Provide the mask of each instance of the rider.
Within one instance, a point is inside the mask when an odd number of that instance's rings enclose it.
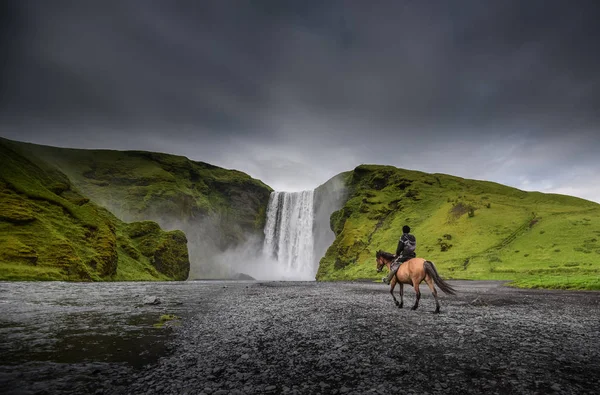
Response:
[[[390,272],[387,277],[383,278],[384,282],[389,284],[391,280],[402,263],[412,258],[416,257],[415,248],[416,250],[416,239],[414,235],[410,234],[411,228],[405,224],[402,229],[403,233],[398,243],[396,253],[396,257],[390,268]]]

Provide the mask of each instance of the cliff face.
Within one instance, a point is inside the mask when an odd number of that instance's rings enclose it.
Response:
[[[314,223],[313,227],[314,243],[313,255],[316,260],[315,264],[318,265],[320,260],[325,254],[335,240],[336,236],[334,232],[332,232],[330,220],[331,214],[341,209],[344,205],[348,198],[348,194],[347,181],[353,172],[345,172],[334,177],[318,187],[314,191]]]
[[[189,275],[189,262],[185,236],[181,231],[163,232],[156,223],[151,223],[152,232],[138,234],[131,232],[144,224],[126,224],[105,209],[97,205],[75,187],[67,176],[55,167],[23,150],[18,144],[0,138],[0,280],[58,280],[81,281],[124,280],[185,280]]]
[[[162,228],[171,230],[178,229],[185,233],[192,262],[190,278],[225,277],[229,275],[228,269],[217,263],[216,257],[227,249],[249,243],[256,243],[256,249],[264,236],[263,231],[270,188],[261,182],[239,171],[224,169],[201,162],[192,161],[184,157],[164,154],[138,151],[82,150],[66,149],[19,143],[32,157],[41,158],[67,175],[75,187],[91,200],[112,212],[122,221],[156,221]]]
[[[375,268],[375,254],[378,248],[394,253],[404,224],[409,225],[417,239],[417,255],[435,262],[442,274],[447,277],[469,279],[497,279],[514,280],[517,285],[565,288],[600,288],[600,204],[568,196],[526,192],[491,182],[469,180],[442,174],[430,174],[399,169],[389,166],[360,165],[351,172],[340,174],[347,189],[347,196],[340,209],[332,213],[329,218],[333,241],[321,261],[317,275],[317,280],[381,279]]]

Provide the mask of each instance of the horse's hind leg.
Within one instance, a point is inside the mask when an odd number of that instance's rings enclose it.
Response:
[[[434,285],[434,282],[432,278],[428,275],[425,279],[434,297],[436,304],[436,309],[433,313],[439,313],[440,311],[440,305],[438,300],[437,291]]]
[[[415,281],[413,281],[413,285],[416,293],[416,298],[415,303],[411,309],[411,310],[415,310],[418,308],[419,302],[421,295],[421,293],[419,289],[419,283],[418,283]]]

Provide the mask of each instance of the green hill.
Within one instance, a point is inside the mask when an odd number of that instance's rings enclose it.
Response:
[[[183,231],[187,237],[191,263],[190,278],[220,278],[229,276],[228,267],[217,259],[221,253],[229,248],[262,241],[267,205],[271,189],[263,183],[239,171],[225,169],[205,163],[193,161],[181,156],[139,151],[90,150],[58,148],[25,143],[9,142],[32,158],[39,158],[63,172],[78,190],[93,201],[110,211],[123,221],[138,221],[149,220],[157,222],[163,229]]]
[[[123,280],[181,280],[188,277],[189,265],[186,236],[180,231],[163,232],[155,222],[124,223],[105,209],[97,205],[75,188],[67,176],[55,167],[24,151],[23,146],[0,138],[0,280],[59,280],[82,281]]]
[[[418,240],[417,255],[435,262],[442,274],[448,278],[513,280],[514,285],[528,287],[600,289],[600,204],[569,196],[527,192],[490,182],[469,180],[442,174],[429,174],[386,166],[364,165],[342,175],[348,189],[348,199],[342,209],[332,213],[330,220],[336,238],[321,260],[317,280],[347,280],[361,278],[380,279],[382,275],[375,272],[375,252],[380,248],[394,253],[403,224],[409,224]]]

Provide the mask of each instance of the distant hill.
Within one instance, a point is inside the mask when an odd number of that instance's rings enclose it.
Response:
[[[382,275],[375,272],[375,253],[379,248],[394,253],[404,224],[410,225],[418,241],[417,255],[435,262],[444,277],[460,279],[487,279],[514,280],[513,284],[526,287],[600,289],[600,204],[569,196],[523,191],[491,182],[470,180],[443,174],[430,174],[387,166],[362,165],[341,175],[348,189],[347,200],[342,208],[331,215],[330,223],[336,237],[320,262],[317,280],[346,280],[362,278],[380,279]]]
[[[226,278],[231,274],[218,258],[219,254],[230,248],[262,241],[267,205],[272,188],[240,171],[225,169],[202,162],[193,161],[181,156],[141,151],[90,150],[60,148],[12,141],[10,144],[25,153],[28,157],[41,160],[66,175],[72,184],[84,195],[108,210],[121,220],[127,222],[149,220],[157,222],[163,229],[183,231],[187,237],[189,253],[191,261],[190,278]]]
[[[23,146],[0,138],[0,280],[57,280],[80,281],[131,280],[182,280],[187,278],[190,269],[186,238],[182,231],[164,232],[156,223],[149,221],[128,224],[118,219],[105,209],[97,205],[73,185],[67,176],[55,167],[25,150]]]

